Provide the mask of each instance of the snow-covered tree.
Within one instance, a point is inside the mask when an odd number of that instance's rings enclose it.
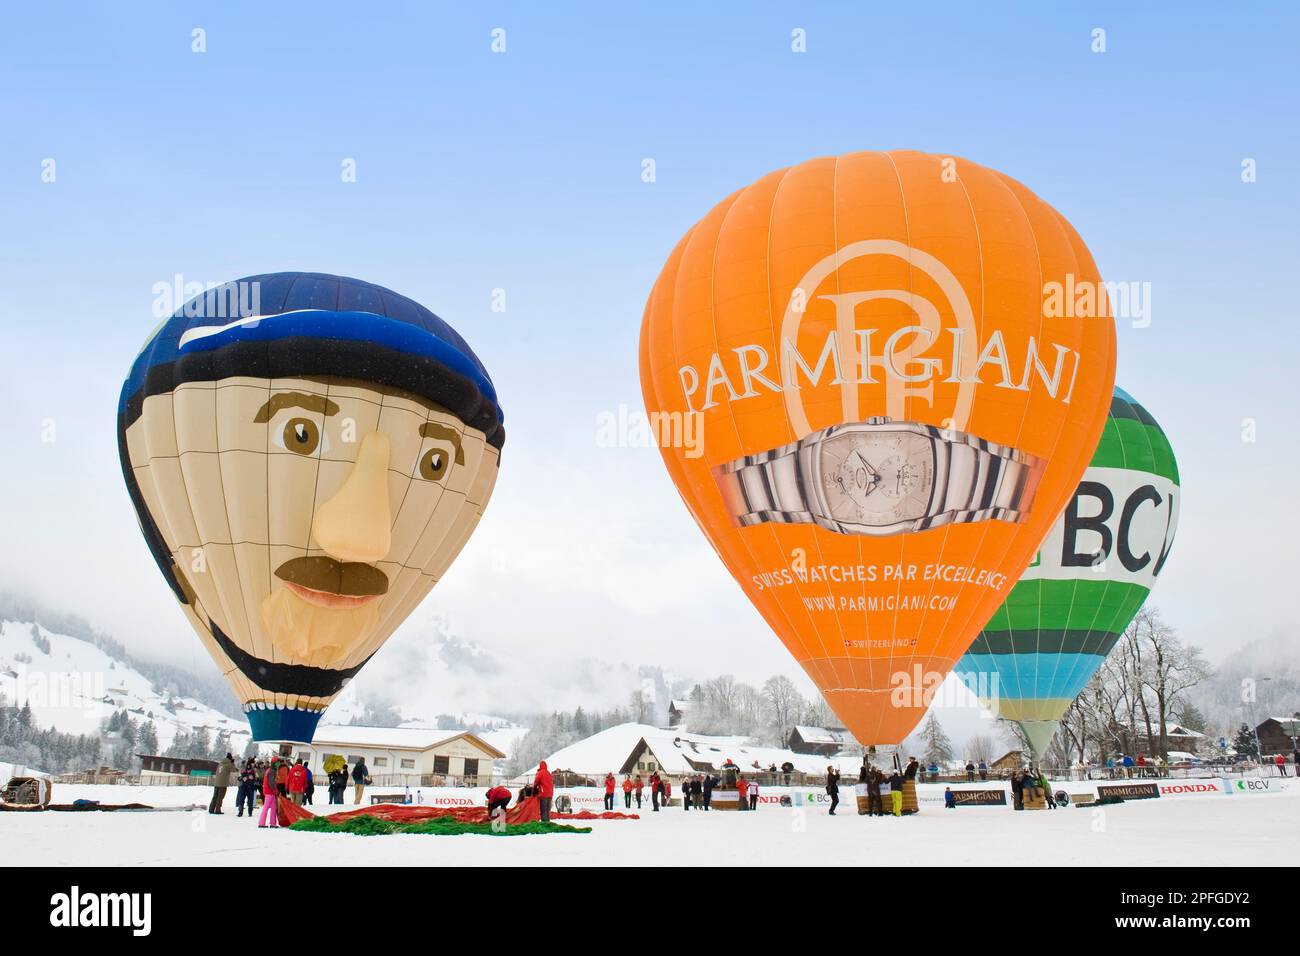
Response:
[[[932,763],[942,767],[953,759],[951,742],[941,726],[935,714],[931,712],[921,732],[921,738],[925,748],[923,758],[928,765]]]
[[[792,680],[783,675],[770,677],[763,685],[762,693],[768,708],[777,741],[781,747],[786,746],[793,728],[804,705],[803,698]]]
[[[157,754],[159,744],[157,734],[157,730],[152,720],[148,720],[141,728],[138,737],[137,741],[140,752],[152,755]]]

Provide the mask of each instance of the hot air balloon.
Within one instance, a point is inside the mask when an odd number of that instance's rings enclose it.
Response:
[[[1116,387],[1102,437],[1073,497],[1049,532],[1033,561],[955,667],[956,674],[994,715],[1020,724],[1036,757],[1040,757],[1057,730],[1058,721],[1101,664],[1139,610],[1168,559],[1181,507],[1177,465],[1167,437],[1149,413],[1123,390]]]
[[[1082,240],[1060,214],[1013,179],[965,160],[912,152],[867,152],[817,159],[771,173],[722,201],[677,243],[650,294],[641,328],[640,367],[645,404],[668,470],[694,519],[758,611],[814,681],[834,711],[862,744],[897,744],[916,726],[937,687],[1009,591],[1071,494],[1101,435],[1113,382],[1116,333],[1096,267]],[[703,443],[679,440],[699,428]]]
[[[187,618],[244,705],[255,740],[310,742],[322,711],[438,581],[472,533],[494,489],[504,437],[502,413],[489,374],[462,338],[442,320],[418,303],[377,285],[330,274],[280,273],[254,276],[208,290],[182,306],[147,339],[120,392],[118,435],[123,475],[147,545]]]

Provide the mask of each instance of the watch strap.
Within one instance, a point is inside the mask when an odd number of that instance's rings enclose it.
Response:
[[[743,527],[766,523],[813,523],[815,519],[809,508],[804,480],[799,467],[801,443],[795,442],[769,452],[725,464],[718,470],[717,481],[730,512]]]
[[[948,463],[942,501],[938,503],[934,514],[921,519],[921,528],[937,527],[951,523],[967,523],[992,519],[1016,523],[1028,512],[1042,470],[1040,460],[1015,449],[960,432],[943,430],[938,438],[946,447]]]

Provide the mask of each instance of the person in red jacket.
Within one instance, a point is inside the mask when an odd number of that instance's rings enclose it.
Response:
[[[642,798],[644,786],[644,782],[638,773],[635,778],[634,787],[634,791],[636,800],[637,808],[640,809],[642,805]]]
[[[551,805],[554,794],[554,787],[552,775],[547,766],[546,762],[542,760],[539,764],[534,780],[534,784],[539,800],[539,806],[542,822],[549,822]]]
[[[739,808],[741,811],[748,809],[748,793],[749,783],[742,775],[738,775],[736,783],[739,800]]]
[[[650,776],[650,783],[653,812],[658,812],[662,787],[662,782],[657,770]]]
[[[668,807],[671,797],[672,788],[670,779],[665,775],[661,780],[661,797],[662,805],[666,808]]]
[[[608,772],[604,782],[605,795],[604,796],[604,810],[609,811],[614,811],[614,797],[616,786],[616,779],[612,772]]]
[[[288,773],[287,780],[290,799],[294,804],[302,806],[307,784],[307,769],[300,758]]]
[[[496,811],[499,807],[503,812],[508,809],[511,799],[511,791],[506,787],[499,785],[488,789],[486,795],[488,814],[490,819]]]
[[[1274,759],[1275,764],[1279,771],[1280,776],[1284,777],[1288,776],[1286,770],[1286,759],[1284,753],[1278,753]],[[1300,776],[1300,770],[1298,770],[1296,775]]]
[[[278,771],[283,768],[277,756],[267,769],[262,779],[262,789],[264,800],[263,808],[259,820],[259,828],[267,828],[269,819],[269,827],[278,827],[278,817],[277,802],[279,794],[277,782]]]
[[[632,792],[633,786],[630,775],[625,774],[622,786],[625,802],[625,809],[631,809]]]

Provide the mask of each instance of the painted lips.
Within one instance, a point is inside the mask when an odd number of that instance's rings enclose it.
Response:
[[[282,564],[275,572],[288,589],[308,603],[325,608],[353,608],[371,602],[388,591],[389,581],[383,572],[369,564],[358,562],[340,562],[327,555],[294,558]]]

